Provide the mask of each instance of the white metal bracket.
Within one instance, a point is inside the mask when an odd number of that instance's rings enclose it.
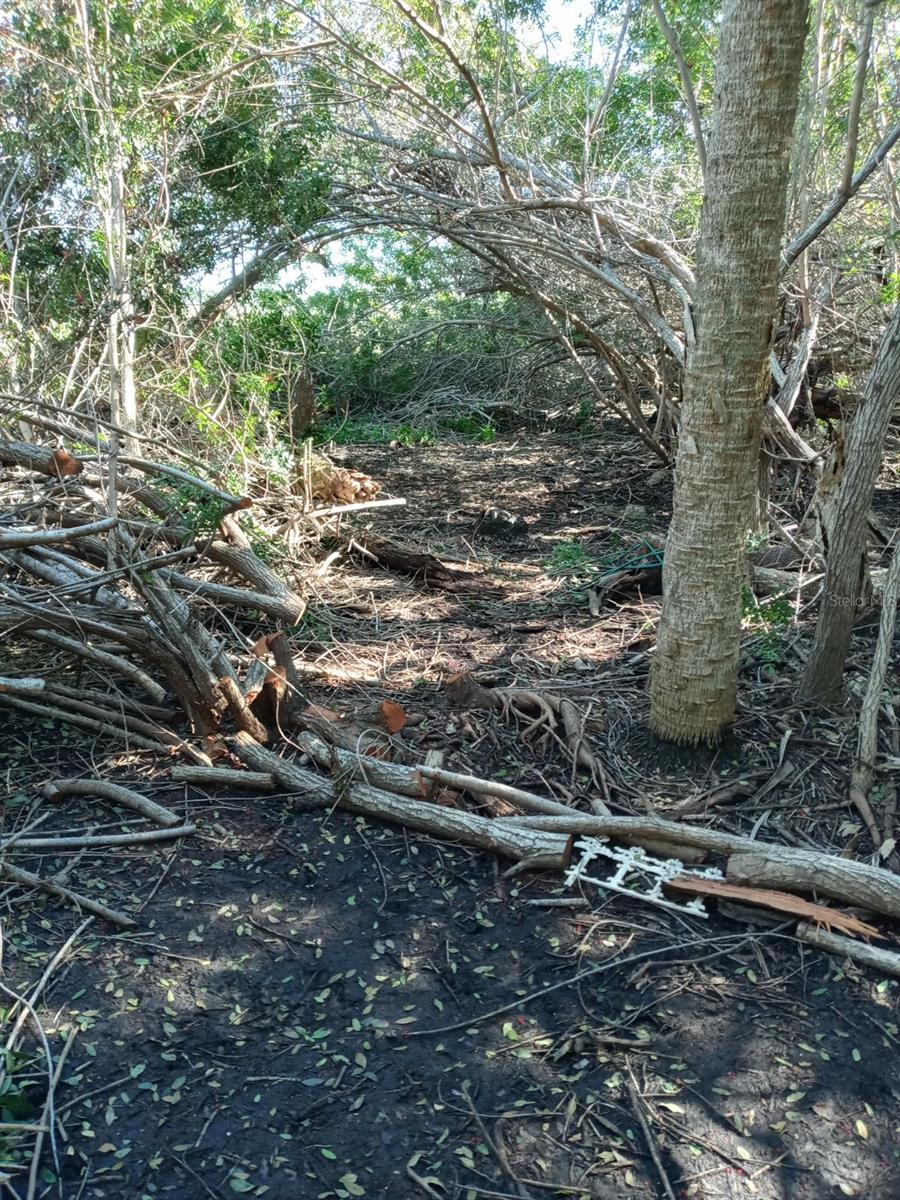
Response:
[[[700,897],[681,903],[666,899],[661,891],[665,882],[685,873],[686,868],[679,859],[656,859],[640,847],[612,847],[607,837],[585,837],[575,843],[575,850],[581,852],[581,858],[568,868],[565,878],[566,885],[571,887],[578,883],[592,884],[601,889],[640,899],[658,906],[706,918],[708,914]],[[611,861],[606,879],[587,873],[589,866],[597,860],[606,858]],[[723,874],[713,867],[701,871],[691,867],[691,875],[722,881]]]

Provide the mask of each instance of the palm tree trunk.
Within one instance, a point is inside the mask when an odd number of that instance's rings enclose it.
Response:
[[[695,314],[696,342],[687,365],[677,461],[673,518],[665,551],[664,596],[651,689],[651,727],[668,740],[690,743],[715,739],[734,714],[740,646],[741,593],[746,535],[753,522],[761,431],[784,218],[789,158],[806,30],[807,0],[726,0],[723,13],[704,204],[700,226]]]

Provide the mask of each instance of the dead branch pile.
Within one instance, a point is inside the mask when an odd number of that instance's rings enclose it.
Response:
[[[210,764],[209,750],[187,742],[181,731],[208,738],[230,724],[267,741],[265,717],[285,688],[295,686],[284,664],[288,651],[269,670],[251,650],[260,635],[296,625],[303,617],[307,600],[273,563],[287,557],[276,533],[292,489],[286,480],[284,496],[273,496],[271,479],[259,495],[236,494],[209,480],[203,471],[170,462],[185,457],[172,450],[160,461],[121,452],[116,435],[99,437],[88,418],[77,428],[78,414],[64,414],[64,420],[35,419],[67,444],[50,447],[0,434],[0,630],[7,644],[19,647],[29,669],[0,679],[0,705],[124,740],[132,747],[180,754]],[[323,455],[307,455],[310,500],[328,501],[376,495],[380,485],[357,472],[333,467]],[[318,509],[306,521],[307,560],[319,537]],[[253,508],[251,520],[242,525],[236,514]]]

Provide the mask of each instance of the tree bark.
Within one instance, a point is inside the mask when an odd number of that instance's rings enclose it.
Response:
[[[726,0],[723,16],[704,205],[701,217],[695,307],[696,340],[687,365],[672,520],[665,555],[663,603],[651,689],[651,727],[665,739],[687,743],[715,740],[734,715],[739,657],[742,570],[745,539],[753,519],[763,411],[784,217],[790,144],[797,102],[808,6],[803,0]]]
[[[845,465],[833,505],[829,544],[823,547],[826,557],[826,581],[813,645],[798,692],[800,701],[833,701],[840,696],[842,678],[854,623],[858,615],[867,531],[867,520],[880,467],[886,433],[900,389],[900,310],[898,306],[885,333],[866,385],[863,401],[850,426],[846,444]]]

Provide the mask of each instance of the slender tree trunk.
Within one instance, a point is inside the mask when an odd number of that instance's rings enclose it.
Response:
[[[704,206],[701,217],[695,309],[696,342],[687,365],[676,471],[674,511],[665,553],[663,606],[651,690],[651,727],[668,740],[690,743],[715,739],[734,714],[740,645],[741,591],[746,535],[753,522],[762,420],[784,219],[789,156],[799,85],[808,6],[805,0],[726,0],[723,13]]]
[[[814,643],[798,693],[799,700],[832,701],[840,697],[842,677],[853,628],[859,609],[863,577],[868,515],[881,462],[887,428],[900,393],[900,309],[898,305],[884,336],[866,384],[863,401],[850,426],[845,449],[845,465],[831,510],[827,530],[825,590],[819,613]]]

